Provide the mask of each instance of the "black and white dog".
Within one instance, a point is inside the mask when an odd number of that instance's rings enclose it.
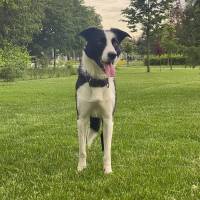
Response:
[[[129,34],[118,29],[103,30],[96,28],[89,28],[79,33],[87,42],[86,46],[83,52],[81,64],[78,71],[79,71],[78,78],[76,85],[76,99],[78,119],[77,121],[79,142],[79,154],[78,171],[82,171],[86,166],[86,145],[90,146],[98,131],[99,131],[101,120],[103,125],[103,141],[104,152],[103,165],[105,174],[112,173],[111,162],[111,144],[113,128],[113,115],[115,107],[115,82],[114,84],[115,69],[114,65],[118,60],[120,53],[119,45],[126,36],[130,37]]]

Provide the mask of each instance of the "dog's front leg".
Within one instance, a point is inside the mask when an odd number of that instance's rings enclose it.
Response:
[[[103,119],[103,130],[104,146],[104,156],[103,161],[104,173],[107,174],[111,173],[112,172],[111,161],[111,145],[112,139],[113,127],[113,123],[112,116],[111,118]]]
[[[86,169],[86,142],[87,130],[88,120],[86,119],[78,119],[77,122],[78,130],[79,146],[79,160],[77,169],[78,171],[82,171],[85,167]]]

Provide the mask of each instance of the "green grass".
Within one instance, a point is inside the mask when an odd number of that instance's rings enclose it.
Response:
[[[118,99],[115,119],[112,154],[113,174],[108,176],[103,176],[102,163],[102,155],[99,137],[95,142],[88,154],[88,168],[82,173],[78,174],[76,171],[78,155],[78,148],[76,126],[75,95],[74,86],[76,77],[27,81],[20,81],[13,83],[0,83],[0,200],[32,199],[53,200],[111,199],[158,200],[195,200],[200,199],[200,69],[178,69],[171,71],[166,69],[161,72],[155,69],[149,74],[143,69],[120,68],[117,73],[117,87]]]

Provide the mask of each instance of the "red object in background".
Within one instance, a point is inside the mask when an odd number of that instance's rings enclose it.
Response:
[[[155,46],[155,54],[159,56],[162,56],[160,55],[164,54],[164,50],[161,46],[159,41],[158,41]]]

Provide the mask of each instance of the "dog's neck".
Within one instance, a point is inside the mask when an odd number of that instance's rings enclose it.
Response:
[[[82,59],[81,64],[82,69],[83,71],[88,73],[91,77],[98,79],[103,79],[107,78],[107,76],[103,71],[96,63],[95,61],[90,58],[86,55],[85,51],[83,51]]]

